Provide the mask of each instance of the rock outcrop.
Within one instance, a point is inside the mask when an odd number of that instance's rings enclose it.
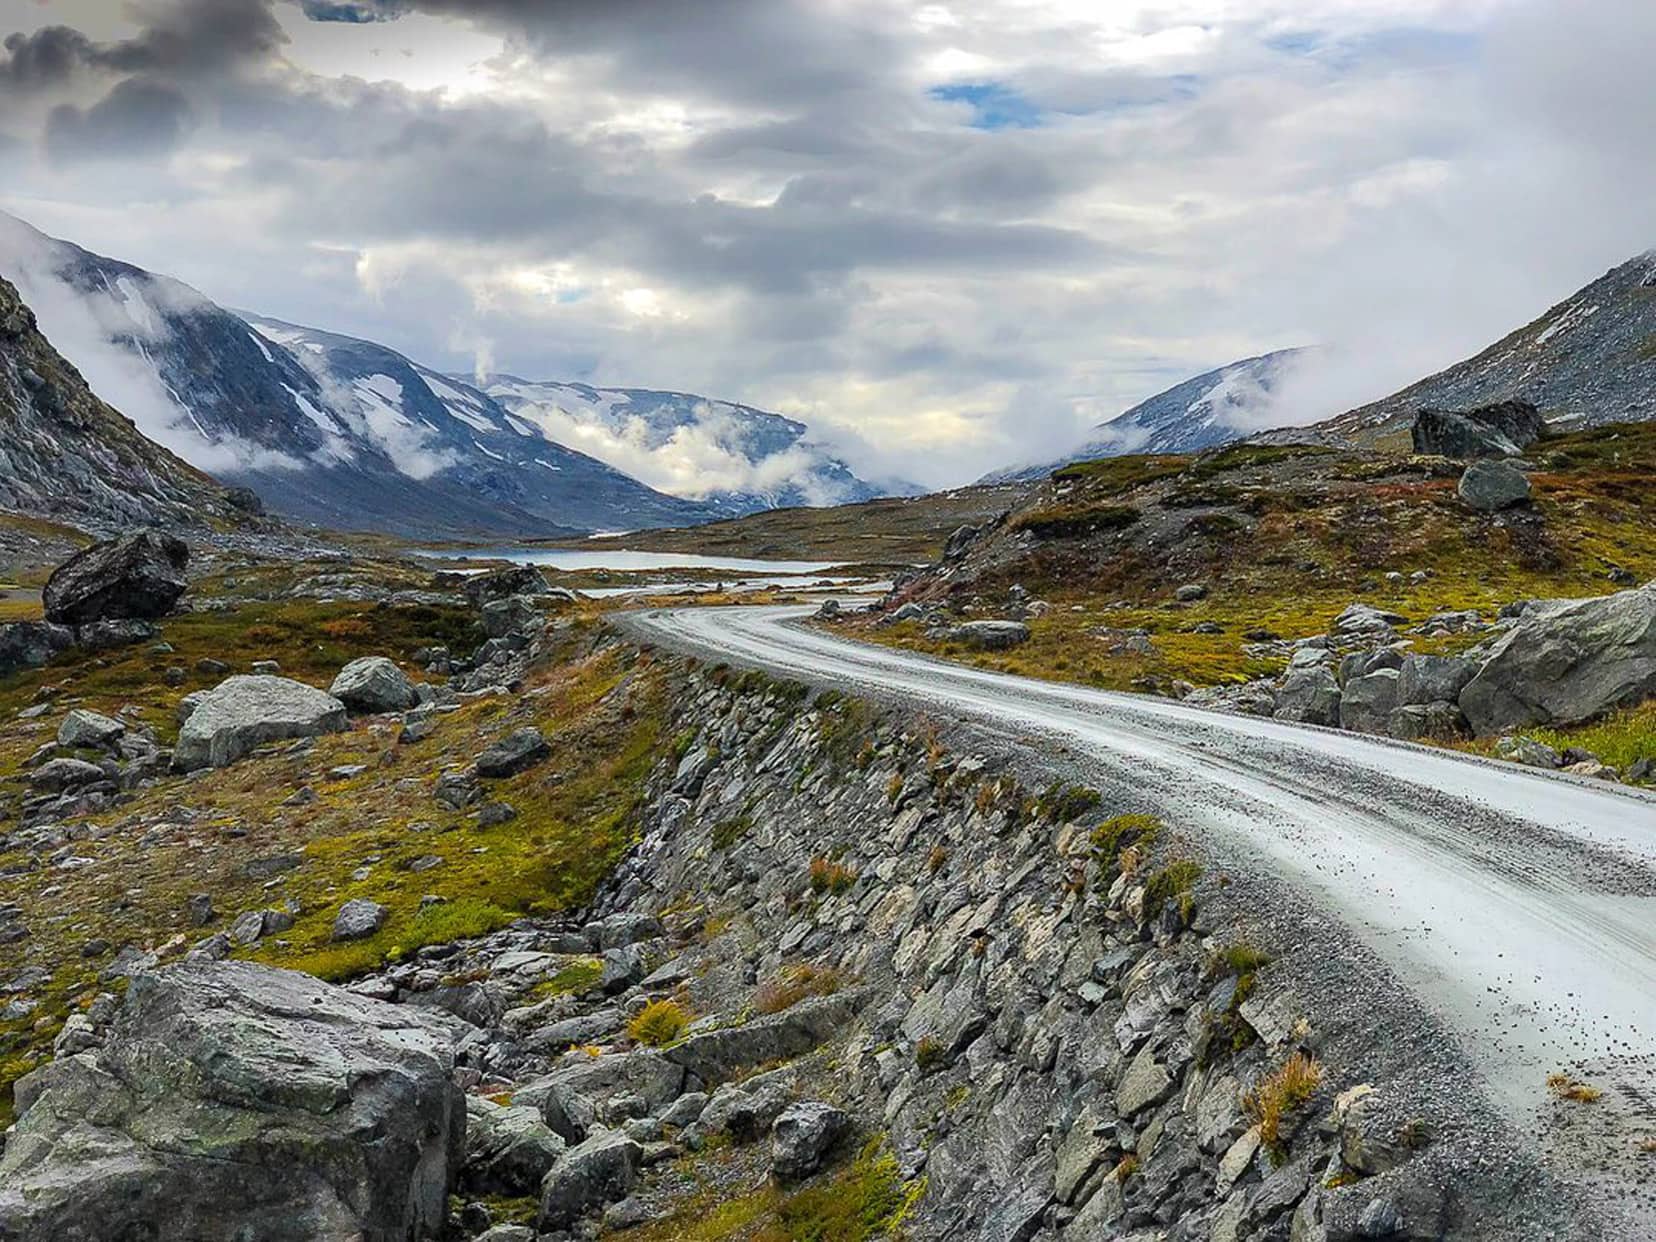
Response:
[[[312,737],[346,728],[347,709],[338,699],[306,684],[273,675],[255,674],[230,676],[197,702],[181,727],[173,763],[181,771],[228,766],[258,746],[283,739]]]
[[[47,581],[42,596],[47,621],[63,625],[81,626],[100,621],[157,618],[166,615],[185,591],[189,549],[181,539],[160,532],[142,531],[95,544],[59,566]]]
[[[136,977],[101,1049],[61,1057],[17,1084],[21,1116],[0,1160],[0,1235],[15,1242],[95,1242],[117,1238],[259,1239],[263,1242],[403,1242],[437,1236],[464,1149],[465,1112],[462,1094],[451,1080],[452,1050],[461,1028],[444,1014],[364,999],[302,975],[236,962],[198,962]]]

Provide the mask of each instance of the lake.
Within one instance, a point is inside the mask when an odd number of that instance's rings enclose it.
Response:
[[[733,575],[769,574],[776,575],[817,575],[837,562],[768,560],[723,556],[709,556],[691,553],[637,551],[620,548],[585,550],[504,547],[500,548],[470,549],[463,553],[450,551],[427,551],[423,555],[446,559],[496,559],[543,566],[564,571],[642,571],[684,569],[702,572],[721,572]]]

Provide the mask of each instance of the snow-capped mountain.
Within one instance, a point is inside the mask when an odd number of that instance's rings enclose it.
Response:
[[[986,475],[981,482],[992,483],[1037,479],[1070,462],[1130,454],[1190,453],[1242,439],[1259,430],[1271,416],[1272,393],[1307,351],[1300,349],[1287,349],[1243,360],[1192,378],[1150,398],[1110,420],[1094,427],[1086,442],[1060,459],[1045,463],[1013,467]]]
[[[1420,407],[1466,409],[1514,398],[1532,401],[1550,421],[1566,427],[1585,427],[1620,421],[1642,421],[1656,418],[1656,250],[1623,262],[1531,322],[1475,355],[1384,398],[1297,433],[1293,437],[1371,442],[1404,433]]]
[[[726,494],[709,500],[666,493],[558,440],[555,420],[513,411],[465,380],[438,373],[376,343],[227,310],[181,282],[57,241],[0,212],[0,273],[13,279],[38,316],[42,332],[85,376],[93,391],[128,415],[146,436],[223,481],[252,487],[276,513],[331,527],[377,529],[418,537],[458,534],[524,535],[691,524],[773,503],[814,503],[873,494],[840,464],[807,447],[802,425],[739,407],[750,429],[730,444],[752,446]],[[719,404],[661,393],[685,404],[687,424],[704,427],[699,412]]]
[[[523,425],[533,427],[546,437],[575,446],[667,493],[704,501],[734,516],[767,508],[851,503],[891,493],[859,479],[845,463],[811,440],[806,425],[753,407],[678,392],[594,387],[579,383],[535,382],[500,373],[481,382],[484,389]]]

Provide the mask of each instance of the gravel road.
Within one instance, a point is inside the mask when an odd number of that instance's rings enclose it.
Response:
[[[797,624],[809,608],[670,609],[632,615],[624,622],[635,637],[820,683],[834,683],[907,700],[926,711],[979,722],[1035,747],[1062,744],[1140,794],[1143,803],[1237,863],[1279,877],[1345,923],[1462,1042],[1497,1108],[1522,1125],[1546,1108],[1546,1075],[1565,1068],[1607,1091],[1607,1104],[1634,1102],[1633,1126],[1648,1124],[1656,1089],[1656,797],[1630,789],[1383,739],[1208,711],[1165,700],[1025,680],[844,640]]]

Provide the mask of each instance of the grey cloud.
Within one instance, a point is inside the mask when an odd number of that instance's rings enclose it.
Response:
[[[49,26],[27,35],[17,31],[6,37],[3,44],[7,57],[0,63],[0,92],[31,93],[57,88],[69,82],[80,68],[87,64],[93,54],[93,45],[82,33],[64,26]]]
[[[131,77],[115,86],[104,99],[84,110],[68,103],[53,109],[48,118],[45,135],[46,149],[52,159],[64,162],[93,158],[144,159],[166,154],[176,146],[191,125],[191,105],[177,89],[163,82]]]

